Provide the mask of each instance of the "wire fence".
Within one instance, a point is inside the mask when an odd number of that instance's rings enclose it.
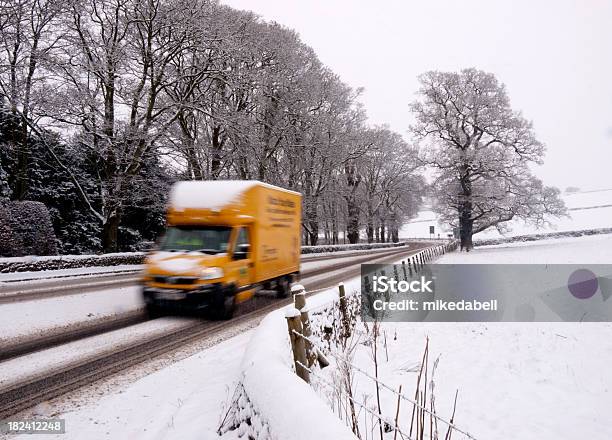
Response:
[[[286,314],[296,373],[306,382],[311,383],[311,377],[317,378],[317,383],[333,391],[332,408],[336,408],[335,399],[338,398],[338,414],[341,419],[343,410],[348,424],[350,413],[353,432],[361,438],[355,417],[360,417],[354,410],[356,406],[372,417],[372,439],[374,429],[380,429],[380,438],[385,433],[393,433],[394,440],[398,438],[413,440],[424,440],[426,430],[426,419],[425,415],[429,415],[429,437],[433,439],[441,438],[438,434],[438,422],[447,428],[444,440],[450,440],[453,431],[470,440],[476,440],[474,436],[454,423],[457,395],[456,395],[451,419],[440,416],[435,410],[434,385],[433,377],[438,361],[434,362],[430,383],[428,383],[428,344],[425,350],[414,398],[410,397],[379,379],[377,369],[375,375],[371,374],[363,368],[355,364],[350,357],[351,350],[347,348],[347,340],[352,336],[359,340],[368,332],[360,332],[355,326],[357,321],[355,309],[356,304],[348,305],[348,297],[342,284],[339,287],[339,297],[315,308],[307,309],[305,301],[306,290],[299,284],[293,288],[295,307]],[[457,248],[456,240],[434,247],[421,250],[402,262],[401,271],[407,276],[420,271],[425,264]],[[377,407],[367,407],[367,394],[362,401],[355,397],[352,388],[354,371],[376,384]],[[322,309],[338,314],[330,328],[325,323],[321,337],[328,342],[324,349],[313,335],[311,326],[309,312],[320,314]],[[395,422],[381,414],[380,390],[389,391],[397,400]],[[317,360],[321,369],[329,365],[326,355],[334,358],[342,377],[341,383],[335,383],[314,367]],[[400,401],[408,402],[412,407],[409,433],[399,426]],[[335,332],[335,347],[343,350],[334,349],[329,337],[330,332]],[[424,387],[421,392],[421,376],[424,372]],[[416,414],[416,437],[412,436]],[[428,395],[427,386],[431,389]],[[375,339],[369,342],[377,343]]]
[[[400,393],[385,383],[370,374],[352,362],[344,356],[333,350],[327,349],[326,353],[339,360],[351,366],[352,369],[358,372],[367,378],[377,383],[401,399],[411,403],[414,407],[418,408],[445,425],[454,430],[464,435],[471,440],[477,440],[470,433],[460,428],[450,421],[440,416],[418,402],[404,394]],[[318,342],[313,339],[293,330],[293,333],[298,337],[302,338],[318,350],[322,350],[322,348],[318,346]],[[321,375],[315,374],[319,378],[323,377]],[[302,365],[303,369],[308,367]],[[313,373],[310,368],[308,372]],[[385,423],[389,423],[386,419]]]
[[[382,426],[382,422],[384,421],[386,431],[395,432],[399,433],[402,439],[417,440],[404,432],[396,425],[392,422],[388,421],[383,415],[369,408],[364,404],[346,393],[345,396],[355,404],[373,416],[378,420],[378,424]],[[312,375],[317,378],[319,382],[329,387],[335,391],[338,389],[337,385],[330,382],[325,378],[314,370],[305,365],[299,363],[301,367],[307,370]]]

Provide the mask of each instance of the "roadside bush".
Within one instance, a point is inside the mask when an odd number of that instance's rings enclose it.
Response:
[[[303,246],[302,245],[301,254],[324,253],[353,250],[362,250],[375,249],[390,248],[394,247],[403,246],[407,243],[404,242],[397,243],[369,243],[354,244],[332,245]]]
[[[23,245],[19,235],[15,234],[9,222],[11,214],[9,203],[0,204],[0,256],[14,257],[19,255],[19,251],[22,249]]]
[[[0,255],[5,256],[42,255],[57,255],[57,240],[53,228],[48,210],[42,202],[24,201],[22,202],[10,202],[5,204],[0,215],[1,231],[2,238],[0,246]]]

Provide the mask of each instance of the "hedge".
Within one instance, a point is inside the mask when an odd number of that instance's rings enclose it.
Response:
[[[95,255],[77,255],[55,256],[32,256],[13,258],[0,258],[0,273],[53,270],[67,269],[87,267],[129,265],[142,264],[146,255],[144,252],[136,252],[132,253],[122,253]],[[399,246],[403,246],[407,243],[389,243],[338,245],[302,246],[302,254],[323,253],[351,250],[362,250],[384,248],[390,248]]]

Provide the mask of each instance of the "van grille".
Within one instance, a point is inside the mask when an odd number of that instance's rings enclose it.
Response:
[[[195,284],[198,279],[197,277],[188,277],[166,276],[154,276],[153,278],[154,282],[163,284],[178,285],[186,285]]]

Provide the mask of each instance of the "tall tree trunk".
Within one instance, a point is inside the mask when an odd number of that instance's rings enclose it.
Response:
[[[348,213],[347,236],[350,244],[354,244],[358,243],[359,237],[359,208],[355,200],[351,199],[347,202],[348,206]]]
[[[324,226],[324,236],[325,244],[330,244],[331,242],[331,238],[329,222],[327,219],[324,223],[323,228]]]
[[[211,175],[212,180],[218,180],[221,170],[221,155],[222,151],[223,143],[221,139],[221,127],[217,125],[212,129],[212,142]]]
[[[356,166],[351,164],[345,164],[345,171],[349,192],[345,197],[347,204],[347,212],[348,216],[347,223],[347,236],[349,243],[354,244],[358,242],[359,238],[359,218],[360,210],[357,199],[357,190],[362,178],[358,175]]]
[[[373,210],[371,204],[371,202],[368,202],[367,213],[367,226],[366,224],[367,239],[368,243],[372,243],[374,240],[374,218],[373,220],[374,215]]]
[[[372,243],[374,240],[374,228],[373,223],[372,221],[368,221],[367,228],[367,241],[368,243]]]
[[[103,226],[103,252],[108,253],[117,252],[118,248],[118,232],[120,220],[119,214],[115,210],[114,213],[111,213],[106,220]]]
[[[472,187],[469,172],[469,164],[465,162],[462,168],[462,176],[460,181],[463,194],[462,195],[459,212],[460,219],[460,244],[461,250],[465,249],[468,253],[473,247],[472,237],[473,235],[473,226],[472,211],[473,207],[472,202]]]
[[[334,218],[332,221],[332,244],[335,245],[339,244],[339,237],[338,224],[336,219]]]
[[[319,231],[319,225],[316,219],[315,220],[311,220],[308,222],[310,230],[309,229],[310,244],[314,246],[318,245]]]
[[[471,203],[469,203],[469,208],[464,205],[460,217],[460,243],[461,251],[465,249],[468,253],[473,247],[473,243],[472,239],[473,233],[473,221],[471,218]]]
[[[29,179],[28,173],[29,165],[29,156],[28,133],[27,124],[22,120],[18,144],[17,161],[16,167],[17,175],[15,183],[14,196],[17,200],[25,200],[27,196]],[[24,113],[23,117],[27,117]]]

